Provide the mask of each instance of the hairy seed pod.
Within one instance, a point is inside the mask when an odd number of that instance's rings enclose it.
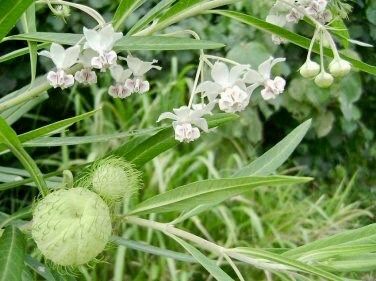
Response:
[[[324,72],[322,72],[316,76],[315,81],[316,85],[322,88],[327,88],[331,86],[333,84],[334,80],[333,76],[332,75],[328,73],[323,71]]]
[[[312,78],[319,74],[320,70],[320,65],[313,61],[309,60],[307,60],[306,63],[304,63],[300,69],[300,74],[305,78]]]
[[[90,176],[93,191],[97,192],[100,195],[106,200],[111,201],[119,201],[125,198],[130,198],[133,193],[140,187],[140,172],[133,167],[133,165],[121,158],[115,157],[110,157],[99,161],[95,164]]]
[[[111,220],[109,209],[107,205],[98,195],[91,191],[83,188],[62,189],[51,193],[41,200],[37,205],[33,213],[32,232],[32,236],[43,255],[48,259],[59,265],[66,266],[75,266],[87,263],[103,251],[108,241],[112,231]]]

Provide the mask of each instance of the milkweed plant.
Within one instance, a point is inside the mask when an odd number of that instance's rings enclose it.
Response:
[[[87,274],[92,264],[106,262],[113,247],[124,247],[190,263],[199,263],[215,280],[249,280],[245,264],[265,272],[266,280],[346,280],[346,268],[342,265],[350,258],[366,255],[374,256],[375,248],[371,241],[358,241],[364,248],[350,251],[352,239],[360,239],[365,230],[353,230],[353,234],[345,233],[291,249],[230,248],[182,229],[178,223],[210,209],[227,199],[238,196],[254,188],[305,183],[312,179],[307,177],[275,175],[275,170],[284,163],[305,135],[310,125],[310,120],[304,122],[273,148],[253,162],[237,171],[230,177],[204,180],[177,187],[145,199],[137,195],[150,187],[143,185],[143,166],[161,153],[178,145],[184,146],[201,138],[203,134],[216,134],[222,124],[237,121],[238,113],[245,110],[256,95],[268,102],[279,99],[284,93],[289,78],[275,75],[275,66],[288,63],[285,57],[271,57],[258,65],[251,65],[220,56],[212,49],[221,48],[222,44],[202,39],[194,30],[177,30],[165,33],[166,28],[198,14],[211,14],[236,20],[269,33],[272,41],[277,45],[291,43],[307,49],[307,56],[298,70],[305,79],[312,79],[318,87],[327,88],[354,69],[375,74],[375,67],[344,55],[338,50],[341,41],[369,47],[366,43],[340,37],[338,22],[343,23],[352,7],[340,0],[276,0],[266,19],[259,19],[239,12],[217,8],[237,2],[236,0],[174,1],[159,1],[128,30],[122,30],[123,22],[147,0],[121,0],[112,20],[106,20],[94,9],[86,5],[60,0],[18,0],[1,3],[1,41],[24,40],[29,46],[2,56],[3,61],[29,53],[33,76],[29,85],[0,100],[0,111],[21,110],[53,87],[65,96],[70,87],[90,87],[101,82],[101,77],[111,77],[112,82],[105,85],[109,101],[131,104],[143,95],[148,95],[153,88],[150,78],[165,71],[159,61],[143,59],[145,51],[165,51],[167,61],[169,51],[190,50],[198,54],[193,81],[185,103],[167,112],[161,112],[154,129],[140,132],[127,140],[114,150],[71,169],[44,175],[24,148],[23,143],[52,135],[79,121],[96,114],[98,110],[60,121],[18,136],[4,114],[0,120],[0,148],[3,153],[13,152],[31,177],[15,183],[3,183],[3,190],[33,182],[40,192],[32,205],[13,214],[4,214],[0,222],[3,229],[1,241],[0,280],[22,280],[25,268],[30,267],[42,278],[53,281],[57,274],[76,276],[80,272]],[[38,32],[35,25],[35,6],[46,6],[52,14],[68,22],[72,8],[86,14],[95,20],[95,26],[82,26],[82,34]],[[132,226],[162,233],[181,246],[182,251],[178,252],[146,244],[128,231]],[[46,57],[52,61],[53,67],[44,75],[35,78],[37,57]],[[292,26],[303,23],[312,26],[311,38],[303,37],[291,31]],[[176,216],[168,222],[158,222],[159,214],[168,212]],[[13,26],[20,21],[23,33],[6,36]],[[375,263],[357,267],[356,271],[374,269]],[[60,178],[59,186],[50,186],[52,176]],[[351,253],[341,255],[340,247]],[[57,94],[51,92],[49,97],[52,101]]]

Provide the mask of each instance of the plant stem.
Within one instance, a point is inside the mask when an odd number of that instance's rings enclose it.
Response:
[[[193,103],[194,98],[196,94],[196,89],[198,84],[199,78],[200,77],[203,65],[203,60],[200,59],[200,60],[196,74],[195,81],[194,79],[194,84],[192,88],[191,94],[188,106],[190,109]]]
[[[211,252],[221,255],[222,252],[226,249],[222,247],[193,234],[176,228],[170,224],[161,223],[140,218],[132,216],[123,218],[127,221],[126,222],[138,225],[143,227],[150,228],[178,236],[179,237],[190,241],[196,244],[201,248],[205,249]]]

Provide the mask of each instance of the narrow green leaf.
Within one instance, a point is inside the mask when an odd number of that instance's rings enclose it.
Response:
[[[211,49],[220,48],[225,45],[218,43],[205,40],[199,40],[188,38],[165,36],[135,36],[133,37],[124,37],[115,43],[114,49],[118,51],[152,50],[179,50],[202,49]],[[54,42],[66,45],[75,45],[83,36],[82,34],[62,33],[40,32],[35,32],[33,33],[21,34],[7,37],[7,40],[26,40],[38,42],[46,42],[50,43]]]
[[[134,209],[130,211],[130,214],[141,214],[156,213],[187,210],[201,204],[209,204],[219,203],[229,198],[249,191],[253,188],[261,186],[276,186],[294,184],[304,183],[312,179],[310,178],[299,177],[279,176],[257,177],[251,177],[236,178],[224,179],[218,179],[199,181],[185,185],[155,196],[137,205]]]
[[[28,54],[29,54],[29,47],[24,47],[0,56],[0,63],[10,60],[11,60],[20,56],[22,56]],[[44,49],[42,48],[46,48],[51,44],[49,43],[43,43],[37,45],[37,50]]]
[[[325,280],[339,281],[343,281],[343,279],[331,273],[319,268],[305,264],[301,262],[273,253],[262,250],[250,248],[236,248],[232,251],[239,253],[245,254],[251,256],[249,257],[264,259],[281,264],[292,267],[310,274],[313,274],[322,277],[327,279]]]
[[[0,116],[6,119],[7,123],[11,125],[21,118],[26,113],[39,104],[49,98],[47,93],[44,94],[39,96],[35,98],[17,106],[15,106],[1,113],[0,112]]]
[[[0,281],[20,281],[24,267],[25,251],[26,244],[25,239],[23,234],[17,227],[13,226],[8,226],[0,238]]]
[[[4,1],[0,1],[0,41],[4,38],[15,25],[21,16],[24,12],[33,2],[33,0],[20,0],[6,1],[2,0]]]
[[[131,150],[128,142],[127,142],[111,153],[123,157],[137,166],[141,166],[151,160],[158,155],[167,150],[177,145],[178,143],[174,138],[173,128],[169,127],[162,130],[156,134],[146,139],[143,138],[139,143],[137,139],[133,146]],[[238,118],[238,116],[234,114],[215,114],[215,115],[207,117],[208,124],[210,128],[218,126],[234,120]]]
[[[212,260],[208,258],[198,250],[194,247],[188,243],[178,237],[173,235],[168,235],[171,237],[175,240],[188,252],[197,260],[197,262],[201,264],[216,280],[221,281],[233,281],[233,279],[218,266],[215,261]]]
[[[368,254],[357,257],[349,257],[345,259],[337,260],[330,260],[323,262],[319,263],[322,268],[326,270],[337,272],[347,272],[351,273],[360,272],[370,272],[376,270],[376,253],[371,253],[373,254]]]
[[[272,173],[286,161],[301,141],[306,134],[311,125],[311,118],[300,125],[296,128],[282,140],[269,150],[250,164],[237,171],[233,176],[237,177],[255,175],[267,175]]]
[[[48,192],[48,190],[42,174],[37,166],[34,161],[24,149],[17,135],[13,130],[6,122],[1,116],[0,118],[0,142],[4,143],[13,153],[19,160],[25,168],[30,174],[33,178],[42,195],[46,195]]]
[[[355,230],[350,230],[318,240],[312,242],[294,249],[292,249],[284,253],[283,255],[288,257],[295,258],[299,257],[308,252],[328,247],[333,246],[349,243],[360,240],[364,243],[366,243],[368,237],[375,237],[376,233],[376,224],[372,224]]]
[[[192,17],[206,11],[222,6],[238,2],[241,0],[211,0],[213,1],[205,0],[178,0],[176,4],[172,6],[159,18],[157,23],[150,28],[148,28],[136,34],[139,35],[144,35],[151,34],[155,32],[163,29],[171,25],[181,21],[187,18]]]
[[[20,142],[23,143],[30,141],[37,138],[50,135],[58,132],[80,121],[90,117],[92,116],[102,108],[100,108],[83,114],[53,123],[42,127],[23,134],[20,134],[18,137]],[[0,144],[0,153],[6,150],[7,146],[3,144]]]
[[[24,143],[24,147],[52,147],[70,145],[88,144],[95,143],[107,142],[111,140],[121,139],[128,138],[132,136],[146,135],[150,135],[158,130],[158,128],[154,128],[156,129],[151,129],[127,132],[99,135],[88,136],[60,137],[46,137],[40,138],[30,141]]]
[[[112,22],[115,30],[118,30],[127,17],[135,10],[145,2],[147,1],[145,0],[121,0],[121,1],[118,7],[115,12]]]
[[[272,24],[266,22],[266,21],[256,18],[252,16],[237,12],[233,11],[218,10],[214,10],[209,12],[212,13],[219,14],[231,18],[272,34],[274,34],[289,41],[294,44],[303,48],[308,49],[310,45],[311,40],[303,36],[297,34],[288,30]],[[355,59],[351,58],[345,54],[341,53],[341,57],[351,63],[355,67],[362,71],[366,72],[373,75],[376,75],[376,66],[370,65]],[[332,58],[333,54],[329,48],[325,48],[324,51],[325,55]],[[315,44],[313,50],[316,53],[320,54],[320,49],[318,44]]]
[[[196,260],[190,256],[185,254],[153,246],[148,244],[122,238],[123,237],[114,236],[110,239],[118,245],[120,245],[130,249],[147,253],[168,258],[171,258],[175,260],[193,263],[191,262],[196,262]]]
[[[22,28],[24,33],[36,32],[35,13],[35,3],[29,6],[29,7],[22,16],[21,19]],[[31,82],[32,84],[36,77],[37,57],[37,50],[38,46],[36,42],[34,42],[28,41],[28,45],[30,58],[31,78]]]
[[[50,269],[45,265],[41,263],[37,260],[28,255],[25,258],[25,262],[27,266],[28,266],[39,275],[48,281],[58,281],[53,275]]]
[[[135,33],[145,27],[162,13],[163,13],[164,9],[177,0],[162,0],[156,5],[145,15],[140,19],[137,22],[128,32],[127,35],[131,35]]]
[[[4,228],[5,227],[9,224],[17,220],[23,219],[31,217],[32,213],[32,208],[29,206],[22,209],[21,209],[14,213],[10,215],[6,218],[4,220],[0,221],[0,229]]]

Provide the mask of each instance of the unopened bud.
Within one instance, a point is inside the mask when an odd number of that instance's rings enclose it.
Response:
[[[316,85],[322,88],[326,88],[330,87],[333,83],[334,79],[332,75],[324,71],[322,71],[316,76],[315,81]]]
[[[349,62],[342,59],[334,59],[329,65],[329,70],[332,75],[336,77],[341,77],[346,75],[350,72],[351,68],[351,64]]]
[[[300,69],[300,74],[305,78],[312,78],[318,75],[320,71],[320,65],[314,61],[308,60],[304,63]]]

